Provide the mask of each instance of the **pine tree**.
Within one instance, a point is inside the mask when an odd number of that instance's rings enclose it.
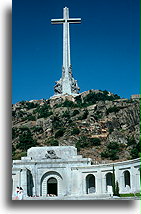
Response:
[[[116,181],[115,188],[115,194],[116,196],[120,196],[119,191],[119,186],[118,181]]]

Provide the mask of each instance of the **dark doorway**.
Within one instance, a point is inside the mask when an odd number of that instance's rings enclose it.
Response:
[[[125,187],[127,186],[125,185],[130,186],[130,173],[127,169],[125,172],[124,170],[124,177]]]
[[[48,194],[52,194],[57,196],[57,180],[56,179],[52,177],[53,178],[49,178],[47,182],[47,192]]]
[[[95,188],[95,176],[91,174],[89,174],[88,176],[87,174],[86,181],[86,192],[87,194],[92,193],[94,193],[96,191]]]
[[[29,196],[33,196],[33,186],[34,188],[33,178],[32,174],[30,170],[27,170],[27,195]]]

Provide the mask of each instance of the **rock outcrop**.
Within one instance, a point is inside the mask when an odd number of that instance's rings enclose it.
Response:
[[[119,161],[136,158],[139,154],[139,138],[140,134],[139,125],[139,100],[120,99],[118,96],[106,91],[94,90],[89,90],[91,91],[83,92],[76,97],[70,96],[52,97],[51,99],[45,100],[22,101],[13,105],[12,106],[12,121],[13,125],[12,132],[12,144],[13,158],[17,159],[24,155],[27,149],[33,146],[54,146],[58,145],[63,146],[77,146],[79,153],[86,157],[90,157],[95,162],[104,162]]]

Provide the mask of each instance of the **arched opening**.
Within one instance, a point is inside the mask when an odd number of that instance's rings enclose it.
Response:
[[[114,192],[112,190],[112,173],[110,172],[106,174],[106,191],[110,193]]]
[[[47,194],[49,194],[50,196],[50,194],[58,196],[56,195],[58,195],[57,190],[57,179],[52,177],[48,179],[47,184]]]
[[[124,170],[124,182],[126,188],[127,186],[130,187],[130,173],[127,169],[125,172]]]
[[[33,178],[32,174],[30,170],[27,170],[27,195],[29,196],[33,196],[33,189],[34,185]]]
[[[50,178],[55,178],[57,182],[57,195],[63,194],[62,193],[63,187],[62,189],[63,181],[63,177],[57,172],[53,171],[49,171],[49,172],[44,173],[42,177],[41,176],[40,185],[40,196],[46,196],[48,193],[49,195],[48,190],[48,182]],[[55,187],[55,184],[54,185]]]
[[[95,191],[95,176],[91,174],[89,174],[88,176],[87,174],[86,181],[86,192],[87,194],[91,193],[95,193],[96,189]]]

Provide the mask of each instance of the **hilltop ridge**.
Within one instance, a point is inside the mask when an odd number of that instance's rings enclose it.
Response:
[[[92,158],[92,161],[96,163],[107,163],[113,161],[122,161],[139,157],[139,137],[140,133],[139,128],[139,101],[130,99],[122,99],[117,95],[107,91],[95,90],[90,90],[80,94],[77,96],[59,96],[53,97],[47,100],[44,99],[40,100],[22,101],[12,105],[12,147],[13,159],[18,159],[26,154],[27,149],[33,146],[55,146],[59,145],[61,146],[65,145],[76,146],[79,153],[86,157]]]

